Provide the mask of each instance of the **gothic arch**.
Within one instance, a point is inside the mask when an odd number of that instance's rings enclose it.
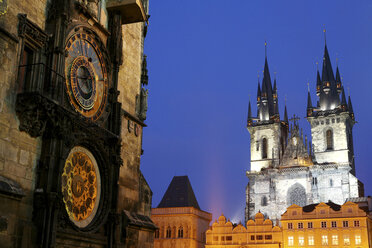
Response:
[[[304,187],[300,184],[298,183],[296,183],[290,187],[287,192],[287,205],[289,206],[293,204],[295,204],[302,207],[306,205],[306,191]]]
[[[330,128],[329,128],[325,130],[325,138],[326,146],[326,150],[333,150],[334,148],[334,134],[332,129]]]

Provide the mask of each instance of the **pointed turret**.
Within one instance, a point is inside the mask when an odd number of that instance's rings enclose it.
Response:
[[[328,82],[330,83],[335,81],[332,67],[329,54],[328,52],[327,45],[325,45],[324,52],[323,60],[322,77],[322,81],[323,83]]]
[[[321,82],[321,86],[318,94],[318,92],[319,80],[317,75],[317,93],[319,97],[319,102],[321,110],[325,111],[330,110],[337,108],[340,104],[339,94],[338,91],[331,63],[330,57],[328,51],[327,45],[325,45],[324,52],[322,71]]]
[[[344,111],[346,111],[348,107],[347,105],[344,89],[344,87],[342,87],[341,100],[341,109]]]
[[[354,121],[354,118],[355,120],[353,109],[350,95],[349,94],[348,101],[348,108],[350,115]]]
[[[251,102],[249,101],[248,109],[248,113],[247,124],[248,126],[252,125],[252,119],[251,106]]]
[[[319,70],[317,70],[317,83],[316,88],[317,96],[319,96],[321,91],[322,91],[322,84],[320,76]]]
[[[307,116],[311,116],[313,112],[313,108],[311,98],[310,91],[308,91],[307,107]]]
[[[339,69],[337,65],[336,74],[336,82],[337,92],[340,94],[342,91],[342,85]]]
[[[257,105],[261,100],[261,92],[259,79],[258,78],[258,82],[257,97]]]
[[[285,104],[284,117],[284,122],[288,123],[288,119],[287,108]]]

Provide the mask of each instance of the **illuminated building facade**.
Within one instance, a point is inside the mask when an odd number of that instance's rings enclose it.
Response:
[[[364,196],[363,184],[356,178],[355,171],[352,129],[355,122],[354,114],[350,97],[347,102],[338,67],[334,76],[327,46],[325,44],[323,60],[322,77],[317,71],[317,81],[316,90],[319,100],[314,107],[312,103],[310,92],[308,94],[306,117],[311,126],[311,141],[304,135],[302,130],[299,126],[298,117],[288,118],[286,105],[284,111],[284,117],[280,119],[276,79],[272,87],[267,57],[265,61],[262,84],[258,83],[257,100],[257,116],[253,116],[250,102],[249,104],[247,126],[250,135],[251,149],[251,160],[250,169],[246,174],[249,180],[246,190],[246,197],[245,220],[253,217],[259,211],[276,223],[286,209],[293,204],[303,206],[315,203],[331,201],[342,205],[348,198]]]
[[[250,220],[246,223],[246,227],[241,224],[233,224],[230,220],[226,221],[226,217],[222,215],[218,218],[218,222],[214,222],[211,227],[206,233],[206,243],[205,248],[225,248],[223,247],[236,248],[244,247],[251,248],[257,247],[276,248],[281,247],[282,239],[282,232],[280,226],[273,226],[273,222],[269,219],[265,219],[263,213],[257,213],[254,220]]]
[[[148,0],[125,1],[105,0],[0,0],[0,247],[5,248],[16,247],[29,248],[70,247],[119,248],[140,247],[153,248],[153,236],[156,229],[150,218],[152,193],[140,170],[142,135],[146,117],[148,76],[143,48],[148,24]]]
[[[155,234],[154,248],[203,248],[205,243],[205,233],[213,216],[209,213],[201,210],[195,196],[189,180],[187,176],[175,176],[172,180],[167,190],[157,208],[153,208],[151,218],[158,228]]]
[[[367,248],[372,246],[372,223],[371,216],[365,211],[360,208],[357,203],[347,202],[342,205],[338,205],[331,202],[326,203],[313,204],[303,207],[295,205],[290,206],[282,216],[281,222],[283,233],[283,243],[284,247],[350,247]]]
[[[367,208],[362,207],[358,204],[349,201],[342,205],[338,205],[331,202],[325,203],[313,204],[302,207],[295,205],[290,206],[282,216],[281,222],[282,226],[273,226],[273,222],[269,219],[266,219],[262,213],[257,213],[253,220],[248,220],[245,227],[240,224],[233,224],[222,215],[219,218],[210,228],[206,233],[206,248],[275,247],[342,247],[365,248],[371,247],[372,243],[372,231],[371,206]]]

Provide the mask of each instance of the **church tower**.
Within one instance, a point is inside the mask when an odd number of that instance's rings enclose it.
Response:
[[[354,155],[352,130],[355,120],[350,95],[347,103],[345,95],[344,88],[342,84],[338,65],[335,78],[333,71],[327,47],[325,44],[323,60],[322,73],[321,78],[318,70],[317,75],[317,79],[316,92],[319,99],[316,106],[312,106],[310,92],[308,95],[307,118],[311,126],[311,131],[315,162],[323,165],[335,163],[349,165],[351,168],[351,173],[355,175]]]
[[[258,82],[257,97],[257,117],[252,117],[251,106],[251,102],[249,105],[247,127],[251,137],[251,171],[259,171],[264,168],[274,167],[278,166],[281,157],[283,153],[288,131],[288,119],[285,110],[285,117],[283,121],[280,120],[278,104],[278,100],[276,79],[274,79],[274,88],[272,85],[267,58],[265,55],[265,62],[262,83]]]

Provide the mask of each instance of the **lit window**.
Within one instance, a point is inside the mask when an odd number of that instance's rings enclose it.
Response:
[[[328,245],[328,236],[326,235],[322,235],[322,245]]]
[[[355,222],[354,220],[354,225],[355,227],[359,227],[360,225],[360,223],[357,219]]]
[[[305,245],[304,238],[303,236],[300,236],[298,242],[299,242],[299,246],[304,246]]]
[[[338,235],[332,235],[332,245],[338,245]]]
[[[288,246],[293,246],[294,244],[294,240],[293,236],[288,236]]]
[[[321,227],[323,228],[327,228],[327,223],[324,221],[321,222]]]
[[[308,222],[308,228],[311,229],[313,228],[313,223],[312,222]]]
[[[293,224],[292,223],[288,223],[288,229],[293,229]]]
[[[348,235],[345,235],[344,238],[344,245],[350,245],[350,239]]]
[[[272,235],[265,235],[265,239],[268,240],[272,240]]]
[[[310,235],[312,236],[308,236],[308,244],[309,246],[313,246],[314,244],[314,236]]]
[[[263,240],[263,236],[261,235],[257,235],[257,240]]]
[[[251,235],[251,240],[255,240],[255,236],[253,235]]]
[[[343,227],[348,227],[348,221],[343,221]]]
[[[181,226],[178,231],[178,238],[183,238],[183,227]]]
[[[166,231],[166,238],[171,238],[171,229],[169,226]]]
[[[357,245],[361,245],[361,236],[359,235],[355,235],[355,244]]]
[[[303,229],[303,223],[301,222],[299,223],[298,224],[298,229]]]
[[[337,222],[336,221],[332,221],[331,224],[332,228],[336,228],[337,226]]]
[[[232,241],[232,236],[226,236],[226,241]]]

